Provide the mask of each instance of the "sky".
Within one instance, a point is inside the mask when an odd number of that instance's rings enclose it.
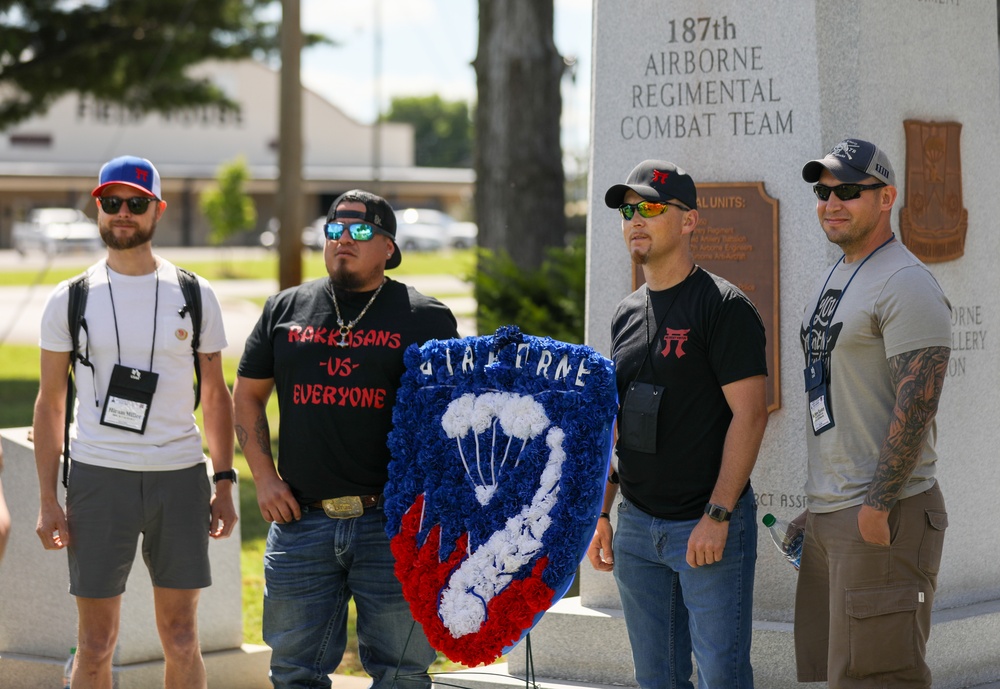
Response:
[[[478,0],[301,0],[301,23],[304,31],[324,34],[338,45],[309,48],[302,55],[301,78],[304,86],[326,98],[350,116],[367,123],[375,119],[378,90],[383,113],[394,96],[420,96],[436,94],[448,100],[462,100],[473,104],[476,99],[475,73],[471,63],[476,55],[478,35]],[[555,0],[555,43],[561,55],[577,57],[576,80],[563,79],[563,147],[567,153],[584,154],[588,146],[592,0]],[[376,80],[376,11],[381,16],[381,78]]]

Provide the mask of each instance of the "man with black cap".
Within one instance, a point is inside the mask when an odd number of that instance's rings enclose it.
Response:
[[[941,491],[935,478],[935,417],[950,354],[951,336],[950,304],[931,272],[893,236],[889,220],[897,194],[893,169],[886,154],[871,142],[851,138],[838,143],[825,158],[806,162],[801,175],[817,196],[817,215],[826,237],[844,253],[820,279],[805,308],[800,332],[804,349],[808,459],[806,530],[796,595],[795,634],[799,682],[828,681],[830,688],[931,687],[931,676],[924,657],[947,517]]]
[[[689,241],[699,222],[696,187],[687,172],[668,161],[646,160],[631,171],[625,184],[613,185],[605,195],[606,205],[619,210],[625,243],[634,264],[641,266],[646,284],[619,303],[612,324],[612,351],[621,403],[617,429],[618,470],[610,475],[602,510],[588,556],[594,568],[615,573],[632,650],[636,680],[641,688],[691,687],[692,653],[698,664],[699,687],[754,687],[750,660],[752,601],[757,536],[755,499],[749,481],[767,421],[765,326],[753,305],[737,287],[695,265]],[[622,494],[612,548],[611,510],[620,480]]]
[[[334,200],[327,217],[324,255],[328,276],[270,296],[261,317],[247,341],[234,390],[237,435],[253,474],[261,514],[271,524],[265,557],[264,641],[272,648],[271,679],[275,687],[326,687],[345,650],[348,600],[355,598],[360,659],[375,689],[394,687],[397,668],[407,687],[431,687],[427,670],[436,655],[412,617],[394,573],[394,561],[385,531],[382,497],[390,455],[387,445],[395,396],[404,370],[403,355],[409,344],[457,337],[456,320],[446,305],[384,275],[401,262],[394,211],[382,197],[355,189]],[[276,387],[281,425],[276,468],[272,454],[266,403]]]
[[[229,537],[238,519],[231,492],[237,476],[233,470],[232,399],[223,375],[220,351],[227,346],[219,303],[209,283],[186,272],[187,283],[200,292],[200,325],[192,314],[178,268],[153,252],[152,237],[166,207],[158,171],[148,159],[122,155],[104,164],[93,192],[99,227],[108,256],[86,270],[81,283],[70,279],[59,284],[48,300],[42,317],[39,391],[34,410],[34,446],[40,489],[40,509],[36,532],[46,550],[68,550],[70,589],[78,608],[78,640],[72,675],[72,687],[111,689],[123,595],[140,538],[143,557],[152,581],[156,622],[165,657],[164,686],[170,689],[207,687],[206,674],[199,646],[197,611],[200,589],[211,585],[208,539]],[[69,436],[67,465],[70,458],[65,511],[58,502],[57,486],[66,420],[67,372],[72,365],[76,387],[75,422]],[[205,435],[214,465],[214,494],[207,475],[201,435],[194,414],[196,395],[193,380],[198,369]],[[69,323],[71,284],[86,285],[86,301],[79,322]]]

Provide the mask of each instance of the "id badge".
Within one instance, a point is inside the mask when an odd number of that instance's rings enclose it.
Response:
[[[103,425],[140,434],[144,433],[149,416],[153,395],[157,387],[158,373],[116,365],[115,364],[110,381],[100,422]]]
[[[814,435],[818,435],[835,426],[829,403],[826,383],[821,383],[809,391],[809,411],[813,429]]]
[[[633,382],[629,387],[622,408],[621,439],[624,449],[651,454],[656,452],[657,443],[658,413],[666,388],[647,383]]]

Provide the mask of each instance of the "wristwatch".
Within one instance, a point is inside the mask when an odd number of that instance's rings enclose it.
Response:
[[[234,485],[238,483],[238,472],[234,469],[215,473],[212,478],[213,484],[217,483],[221,480],[231,480]]]
[[[725,507],[715,504],[710,503],[706,505],[704,512],[712,519],[718,522],[725,522],[731,520],[732,512],[728,511]]]

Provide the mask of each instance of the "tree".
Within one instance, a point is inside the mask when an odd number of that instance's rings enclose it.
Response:
[[[417,166],[436,167],[472,167],[473,129],[467,104],[460,101],[446,101],[437,95],[418,97],[397,97],[392,99],[389,112],[383,117],[385,121],[408,123],[414,126],[415,140],[415,162]]]
[[[497,253],[506,249],[517,266],[530,271],[541,266],[547,247],[563,245],[565,232],[563,172],[560,142],[561,95],[560,82],[565,64],[553,40],[554,16],[553,0],[479,0],[479,35],[477,55],[474,62],[479,92],[476,113],[476,204],[480,246]]]
[[[251,197],[245,193],[244,186],[249,178],[249,170],[245,160],[241,157],[233,161],[221,165],[217,171],[216,185],[204,191],[200,198],[200,206],[212,229],[208,240],[214,245],[220,245],[230,236],[254,227],[257,220],[256,207]]]
[[[185,68],[207,59],[238,59],[275,53],[278,45],[278,23],[261,21],[257,15],[274,0],[107,0],[101,3],[42,0],[0,0],[0,87],[5,95],[0,104],[0,131],[47,110],[60,96],[73,92],[121,105],[137,115],[207,105],[236,109],[237,105],[208,80],[187,78]],[[327,41],[322,36],[312,35],[306,38],[305,45]]]

